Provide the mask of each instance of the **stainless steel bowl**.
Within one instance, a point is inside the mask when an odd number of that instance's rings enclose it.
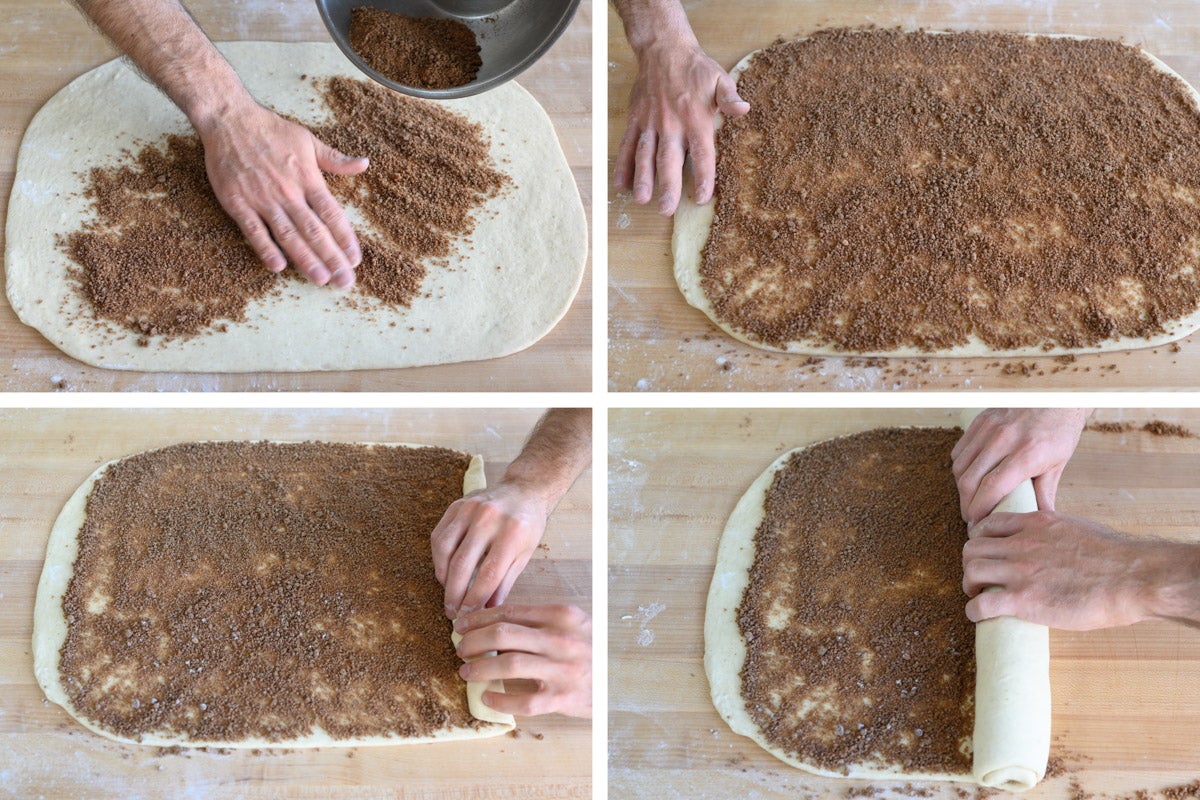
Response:
[[[580,0],[316,0],[320,14],[332,38],[350,61],[371,78],[399,92],[430,99],[451,99],[481,93],[511,79],[532,64],[550,48],[572,19]],[[426,89],[402,85],[388,79],[367,65],[349,46],[349,30],[351,9],[359,6],[371,6],[410,16],[454,18],[467,25],[475,34],[480,46],[482,64],[475,79],[462,86],[445,89]]]

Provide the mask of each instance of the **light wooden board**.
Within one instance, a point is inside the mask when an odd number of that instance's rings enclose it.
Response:
[[[702,312],[686,304],[674,281],[670,251],[671,221],[632,201],[631,193],[610,188],[616,150],[625,127],[629,93],[636,75],[636,63],[615,12],[609,14],[608,232],[609,388],[616,391],[948,390],[1177,389],[1197,386],[1200,369],[1200,336],[1188,337],[1177,354],[1166,348],[1084,356],[1067,365],[1046,358],[994,359],[891,359],[884,364],[833,358],[805,366],[805,357],[761,350],[734,340],[712,324]],[[1200,84],[1200,18],[1190,0],[1158,0],[1142,3],[1082,0],[997,1],[982,3],[965,0],[816,0],[804,3],[776,0],[734,5],[722,0],[697,0],[684,4],[697,36],[707,53],[728,69],[747,53],[782,37],[791,38],[827,26],[921,27],[952,30],[985,29],[1067,33],[1125,39],[1159,56],[1195,86]]]
[[[402,411],[226,410],[49,410],[0,412],[0,797],[94,798],[471,798],[477,800],[528,798],[550,800],[591,797],[591,722],[558,716],[518,718],[519,738],[506,736],[474,742],[260,754],[240,750],[227,755],[195,751],[159,756],[157,748],[118,744],[89,732],[45,699],[34,677],[30,643],[35,592],[50,528],[66,500],[91,471],[107,460],[175,442],[206,439],[257,439],[404,442],[438,444],[484,455],[488,483],[498,481],[541,412],[532,410],[406,410]],[[513,602],[574,604],[591,612],[591,470],[578,480],[550,520],[543,543],[511,592]]]
[[[849,786],[889,786],[884,783],[817,778],[785,765],[748,739],[732,733],[713,707],[702,663],[704,610],[720,536],[729,514],[752,481],[783,451],[834,436],[887,425],[957,425],[959,410],[662,410],[618,409],[609,417],[609,797],[714,800],[736,797],[785,798],[842,797]],[[1128,792],[1186,783],[1200,776],[1200,740],[1190,734],[1200,723],[1200,631],[1175,623],[1149,622],[1129,627],[1083,633],[1051,632],[1054,751],[1073,751],[1076,775],[1086,792]],[[1200,542],[1200,439],[1086,432],[1060,486],[1057,510],[1086,516],[1122,532]],[[1200,433],[1200,410],[1106,411],[1096,414],[1100,420],[1174,420]],[[1021,798],[1068,798],[1067,776],[1048,780]],[[953,784],[929,784],[933,798],[954,798]],[[892,796],[912,796],[901,783],[892,785]]]
[[[544,338],[527,350],[500,359],[407,369],[322,373],[185,374],[124,372],[87,366],[61,353],[35,330],[20,323],[0,290],[0,391],[88,390],[211,391],[587,391],[591,385],[591,260],[579,293],[564,319]],[[4,218],[13,181],[18,146],[26,126],[43,103],[77,76],[119,54],[116,49],[88,23],[70,0],[6,0],[0,8],[0,221]],[[591,5],[585,2],[554,48],[517,79],[548,111],[581,193],[591,226]],[[330,41],[312,0],[190,0],[185,4],[212,40]]]

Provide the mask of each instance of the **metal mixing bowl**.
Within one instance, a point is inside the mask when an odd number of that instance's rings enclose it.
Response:
[[[511,79],[532,64],[545,53],[563,32],[573,17],[580,0],[316,0],[320,14],[332,38],[350,61],[371,78],[392,89],[406,94],[433,99],[448,99],[468,96],[483,92]],[[349,46],[349,30],[351,8],[359,6],[371,6],[410,16],[454,18],[467,25],[476,35],[481,51],[482,64],[475,79],[462,86],[445,89],[426,89],[402,85],[388,79],[367,65]]]

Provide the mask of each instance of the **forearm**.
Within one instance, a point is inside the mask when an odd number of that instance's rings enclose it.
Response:
[[[516,484],[538,494],[549,513],[591,461],[591,409],[550,409],[542,417],[532,431],[520,454],[509,466],[502,480]]]
[[[1146,618],[1169,619],[1200,627],[1200,544],[1157,542],[1144,542],[1141,547],[1134,568],[1142,587],[1141,602]]]
[[[177,0],[76,0],[84,13],[182,110],[201,134],[221,117],[253,101],[232,68]]]
[[[639,60],[643,51],[657,41],[670,40],[681,40],[694,46],[698,44],[686,15],[679,0],[613,0],[616,9],[623,22],[627,39]]]

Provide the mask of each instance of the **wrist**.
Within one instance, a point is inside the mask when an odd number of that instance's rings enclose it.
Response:
[[[206,84],[203,91],[199,91],[181,100],[179,105],[197,132],[204,138],[214,130],[225,126],[232,120],[240,118],[261,108],[236,77],[231,81],[223,81]]]
[[[679,3],[651,3],[631,13],[626,24],[626,33],[627,39],[639,62],[651,51],[657,48],[673,49],[680,47],[698,48],[699,44],[683,10]]]
[[[562,493],[558,492],[552,481],[547,480],[544,476],[522,469],[515,461],[505,473],[501,480],[502,484],[510,488],[536,505],[541,516],[547,518],[557,505]]]
[[[1200,621],[1200,546],[1182,543],[1153,542],[1145,544],[1148,552],[1143,558],[1138,559],[1141,587],[1139,604],[1143,619],[1167,619]]]

